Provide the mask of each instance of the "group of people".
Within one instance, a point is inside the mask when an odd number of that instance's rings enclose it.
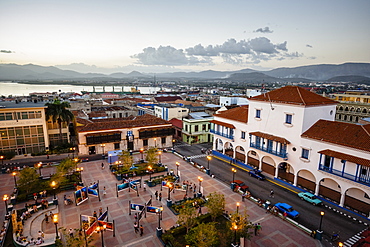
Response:
[[[156,200],[157,200],[161,201],[162,197],[162,193],[160,191],[159,194],[157,190],[155,193]]]

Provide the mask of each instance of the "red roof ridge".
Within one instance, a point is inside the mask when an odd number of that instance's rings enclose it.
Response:
[[[302,96],[300,91],[298,86],[297,88],[296,88],[299,95],[304,105],[306,105],[306,103]]]

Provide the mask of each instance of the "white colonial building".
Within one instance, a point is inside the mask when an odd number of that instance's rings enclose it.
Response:
[[[258,168],[276,179],[282,179],[294,185],[305,189],[336,203],[340,206],[349,208],[369,217],[370,207],[370,125],[359,125],[334,121],[337,102],[326,98],[296,86],[287,86],[282,88],[251,98],[249,106],[243,106],[215,114],[212,123],[211,131],[214,135],[214,154],[224,157],[241,166]]]

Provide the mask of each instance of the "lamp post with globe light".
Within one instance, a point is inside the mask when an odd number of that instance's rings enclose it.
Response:
[[[16,177],[17,173],[15,172],[13,172],[12,175],[14,179],[15,188],[16,186],[17,188],[17,184]]]

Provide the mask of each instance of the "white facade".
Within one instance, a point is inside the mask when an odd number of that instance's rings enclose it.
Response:
[[[154,106],[154,112],[155,116],[163,119],[168,121],[174,118],[179,119],[181,120],[182,118],[187,116],[189,112],[189,110],[188,108],[178,107],[170,107],[158,106]]]

